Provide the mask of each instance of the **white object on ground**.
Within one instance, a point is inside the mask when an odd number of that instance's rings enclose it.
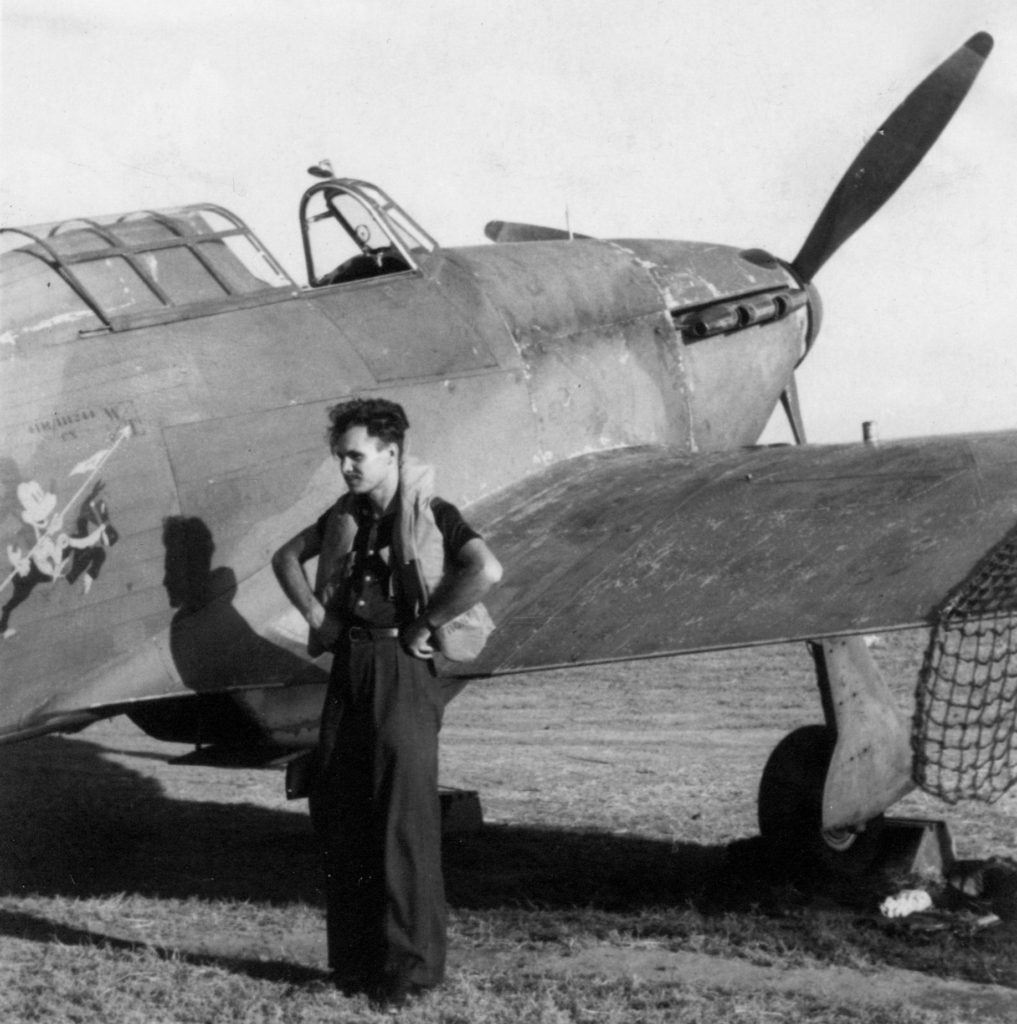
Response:
[[[933,905],[931,897],[924,889],[906,889],[883,900],[879,908],[882,915],[889,918],[904,917],[914,913],[931,909]]]

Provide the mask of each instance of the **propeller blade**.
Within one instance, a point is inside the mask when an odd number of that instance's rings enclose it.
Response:
[[[795,443],[799,445],[806,443],[805,431],[799,401],[796,379],[793,375],[782,393],[780,399],[792,431]]]
[[[934,71],[899,105],[858,155],[832,194],[792,266],[803,280],[810,281],[832,254],[886,202],[915,168],[934,143],[963,100],[992,49],[993,41],[989,33],[981,32],[972,37]]]
[[[497,243],[554,240],[587,239],[591,236],[574,233],[561,229],[515,222],[491,221],[485,226],[484,233],[492,241]]]

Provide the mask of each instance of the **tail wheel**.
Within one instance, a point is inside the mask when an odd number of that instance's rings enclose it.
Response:
[[[870,867],[877,853],[883,822],[882,815],[867,822],[863,829],[824,830],[822,826],[822,800],[824,784],[836,741],[836,732],[827,726],[813,725],[799,728],[784,737],[770,755],[761,778],[758,799],[758,816],[760,832],[766,842],[777,865],[795,871],[817,866],[847,874],[860,874]]]

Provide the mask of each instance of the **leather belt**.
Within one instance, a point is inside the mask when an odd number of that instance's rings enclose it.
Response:
[[[346,629],[346,635],[351,643],[365,643],[385,639],[395,639],[399,637],[399,628],[373,628],[357,626],[351,626]]]

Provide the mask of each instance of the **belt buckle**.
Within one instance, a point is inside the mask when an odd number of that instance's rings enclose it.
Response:
[[[372,638],[370,630],[364,627],[358,626],[351,626],[348,630],[348,636],[350,641],[354,643],[360,643],[369,642]]]

